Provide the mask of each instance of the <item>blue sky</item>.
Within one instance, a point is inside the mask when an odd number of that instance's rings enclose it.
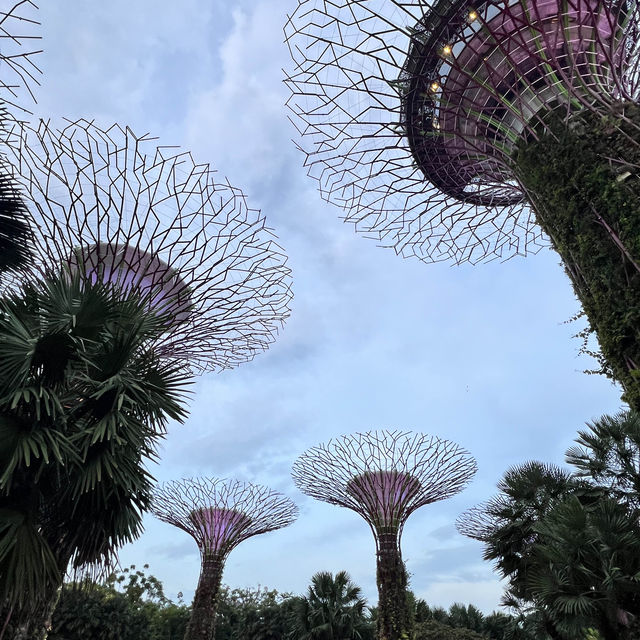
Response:
[[[545,249],[535,256],[477,266],[428,265],[400,258],[357,235],[317,193],[291,140],[296,133],[287,118],[282,68],[290,64],[281,29],[296,0],[244,0],[229,2],[206,0],[111,0],[107,3],[67,0],[63,3],[41,3],[43,80],[35,113],[46,118],[94,118],[99,125],[120,124],[158,136],[158,143],[190,149],[198,162],[208,162],[247,194],[250,206],[262,209],[288,254],[295,283],[291,317],[271,350],[233,371],[199,378],[185,426],[173,425],[153,472],[160,481],[200,475],[230,477],[266,484],[287,494],[301,506],[300,518],[292,527],[243,542],[230,556],[223,580],[232,587],[265,585],[282,591],[303,592],[313,572],[347,570],[372,602],[376,600],[374,544],[368,527],[355,513],[311,500],[298,492],[288,474],[293,460],[306,448],[345,433],[381,428],[415,429],[454,440],[477,457],[479,472],[467,490],[452,499],[426,507],[411,516],[404,531],[403,550],[416,594],[439,606],[468,601],[488,611],[497,606],[502,587],[481,558],[481,545],[458,535],[453,524],[459,513],[494,494],[495,483],[508,467],[533,458],[560,464],[579,427],[592,418],[619,409],[619,392],[608,380],[581,372],[594,364],[578,354],[579,341],[570,337],[583,326],[564,323],[580,309],[555,254]],[[180,590],[189,601],[198,580],[199,558],[195,542],[181,530],[147,517],[144,537],[121,550],[122,565],[147,563],[173,598]]]

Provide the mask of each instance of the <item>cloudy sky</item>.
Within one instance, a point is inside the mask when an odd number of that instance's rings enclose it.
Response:
[[[282,591],[303,592],[313,572],[347,570],[372,602],[376,600],[374,544],[368,526],[354,513],[306,498],[297,491],[289,475],[293,460],[308,447],[345,433],[382,428],[414,429],[456,441],[475,455],[480,470],[470,487],[455,498],[423,508],[408,519],[402,546],[415,593],[432,604],[447,606],[456,601],[470,602],[490,612],[498,603],[502,587],[481,558],[481,546],[458,535],[453,524],[459,513],[494,494],[495,483],[509,466],[531,459],[560,463],[578,428],[592,418],[619,409],[619,392],[606,379],[581,373],[594,363],[578,355],[579,341],[571,337],[582,325],[565,323],[579,308],[555,254],[545,249],[536,256],[479,266],[427,265],[395,256],[339,221],[337,210],[320,199],[291,140],[296,133],[287,118],[282,70],[289,62],[281,28],[297,0],[112,0],[102,3],[86,0],[42,3],[43,74],[36,114],[50,119],[86,117],[106,126],[116,122],[159,137],[159,143],[191,149],[197,162],[208,162],[247,194],[251,207],[262,209],[290,257],[295,295],[289,320],[271,350],[235,370],[198,379],[186,424],[172,426],[153,472],[160,481],[192,476],[231,477],[266,484],[287,494],[301,506],[300,519],[291,527],[246,541],[231,554],[223,580],[232,587],[268,586]],[[200,561],[194,540],[180,530],[148,517],[144,536],[121,551],[122,565],[147,563],[173,598],[180,590],[189,601],[197,582]]]

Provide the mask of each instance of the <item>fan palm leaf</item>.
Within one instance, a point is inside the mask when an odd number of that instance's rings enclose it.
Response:
[[[366,602],[361,596],[361,589],[352,582],[349,576],[344,570],[334,575],[329,572],[317,572],[312,578],[306,596],[295,599],[293,607],[293,637],[300,640],[359,640],[369,637],[372,628],[366,614]]]
[[[153,312],[148,299],[132,291],[120,291],[112,286],[88,282],[80,274],[62,271],[0,300],[0,459],[4,463],[0,483],[0,509],[9,516],[0,520],[0,567],[0,595],[8,605],[48,598],[61,581],[70,559],[75,567],[110,564],[118,547],[140,534],[142,513],[149,507],[153,479],[144,464],[155,457],[158,440],[164,436],[169,420],[184,421],[188,380],[183,364],[158,357],[153,346],[171,326],[172,319]]]

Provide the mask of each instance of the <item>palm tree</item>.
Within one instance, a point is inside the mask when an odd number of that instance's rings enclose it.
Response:
[[[484,616],[480,610],[472,604],[466,605],[459,603],[455,603],[450,606],[448,614],[449,618],[449,624],[454,627],[465,628],[481,633],[484,629]]]
[[[633,511],[613,498],[603,497],[594,504],[585,506],[576,496],[570,496],[551,511],[536,527],[540,539],[534,550],[535,562],[528,578],[529,588],[535,599],[545,607],[569,638],[581,637],[585,628],[596,628],[604,640],[614,640],[637,637],[632,629],[633,622],[640,616],[640,528],[637,511]]]
[[[0,273],[25,267],[29,262],[31,255],[31,233],[27,218],[25,205],[7,169],[5,160],[0,159]],[[0,106],[0,120],[5,115]]]
[[[607,488],[608,492],[635,508],[640,508],[640,413],[628,409],[612,416],[606,415],[591,423],[587,423],[589,430],[578,431],[577,445],[568,449],[566,455],[567,462],[577,468],[576,475],[588,479],[593,483]]]
[[[35,285],[26,285],[17,293],[0,300],[0,535],[0,601],[12,613],[17,638],[43,638],[69,563],[75,569],[88,565],[109,566],[118,547],[140,535],[142,512],[148,508],[153,480],[143,463],[154,458],[156,443],[164,435],[168,419],[184,420],[185,378],[180,365],[156,357],[153,343],[166,332],[171,320],[152,311],[149,300],[132,291],[120,292],[111,285],[89,283],[76,274],[64,272]]]
[[[510,587],[518,593],[525,585],[532,546],[539,540],[535,525],[559,502],[578,486],[569,473],[553,465],[532,461],[508,470],[498,484],[499,493],[486,503],[470,510],[458,519],[458,528],[463,535],[482,541],[485,545],[483,558],[494,562],[499,573],[510,581]]]
[[[518,609],[535,602],[528,580],[529,575],[537,560],[533,552],[541,537],[536,525],[558,504],[572,493],[582,490],[582,485],[572,477],[570,473],[555,466],[532,461],[508,470],[498,484],[500,493],[484,504],[469,510],[459,518],[457,525],[462,534],[483,542],[484,546],[483,559],[493,561],[499,574],[509,582],[503,601],[503,605]],[[542,607],[539,611],[546,633],[554,639],[565,640],[563,636]]]
[[[293,603],[292,624],[293,630],[291,634],[292,640],[364,640],[373,636],[373,626],[368,618],[366,601],[361,597],[361,589],[353,583],[346,571],[341,571],[334,576],[329,572],[319,572],[313,575],[306,596],[295,598]]]

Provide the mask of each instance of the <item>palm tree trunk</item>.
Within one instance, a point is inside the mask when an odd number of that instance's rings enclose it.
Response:
[[[402,559],[396,532],[378,532],[377,572],[377,583],[379,595],[379,613],[377,623],[377,634],[378,640],[403,640],[411,637],[412,626],[407,597],[407,573]]]
[[[14,618],[15,632],[12,640],[46,640],[48,634],[51,629],[53,614],[58,604],[63,583],[72,554],[61,541],[56,545],[49,544],[54,548],[59,547],[54,553],[58,570],[57,579],[52,579],[45,585],[41,596],[37,601],[22,609],[18,609],[13,613]]]
[[[62,582],[62,578],[59,584],[55,584],[51,583],[47,588],[43,597],[38,604],[28,611],[23,611],[20,620],[17,624],[13,640],[46,640],[48,633],[51,629],[53,614],[58,603],[60,596]]]
[[[215,625],[217,609],[217,604],[224,564],[224,559],[216,555],[204,556],[199,581],[194,598],[191,617],[185,633],[184,640],[215,640]]]

